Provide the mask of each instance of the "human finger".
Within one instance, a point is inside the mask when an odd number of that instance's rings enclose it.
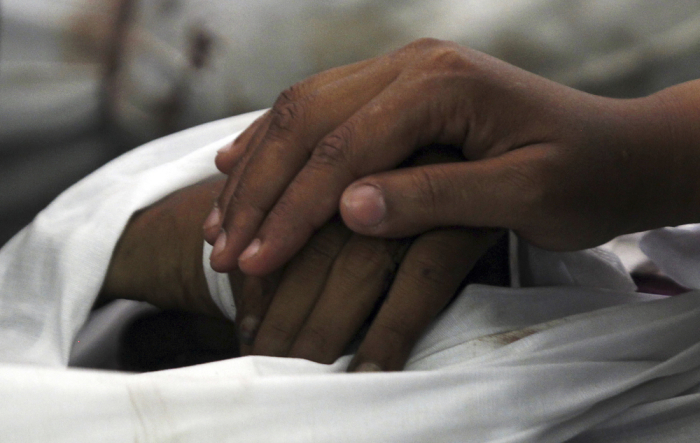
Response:
[[[243,355],[249,355],[255,334],[266,311],[272,299],[276,283],[276,277],[268,277],[244,276],[242,282],[237,291],[234,291],[234,300],[236,307],[236,317],[235,322],[237,329],[241,353]]]
[[[238,160],[246,153],[244,147],[249,145],[263,132],[265,127],[269,124],[269,110],[260,116],[244,130],[242,131],[236,139],[218,151],[215,160],[215,164],[218,170],[225,174],[229,174]]]
[[[342,197],[340,207],[342,217],[348,227],[358,233],[375,236],[401,237],[443,226],[502,227],[527,230],[532,227],[532,223],[541,217],[545,202],[543,179],[547,176],[546,169],[554,157],[550,148],[544,145],[509,152],[497,157],[478,161],[441,164],[407,168],[369,176],[357,181],[347,188]]]
[[[217,156],[217,166],[221,172],[228,174],[225,185],[221,191],[203,225],[204,239],[210,244],[214,245],[221,231],[221,224],[223,220],[223,214],[225,214],[231,197],[235,189],[242,172],[245,168],[246,162],[252,155],[253,149],[249,148],[262,138],[269,123],[269,119],[266,119],[267,112],[253,123],[240,137],[249,142],[248,144],[241,145],[235,154],[229,154],[219,155],[224,158],[219,161]]]
[[[294,339],[313,309],[317,300],[326,286],[328,276],[338,255],[352,233],[339,222],[331,222],[325,226],[309,240],[308,244],[300,252],[285,268],[271,303],[255,336],[252,353],[257,355],[280,356],[287,356]]]
[[[479,259],[502,235],[504,231],[455,228],[428,232],[417,238],[402,262],[387,298],[379,310],[349,367],[349,371],[386,371],[401,370],[416,342],[432,321],[453,297],[467,275]]]
[[[334,264],[323,291],[316,303],[313,310],[296,336],[288,354],[289,357],[302,358],[321,363],[331,363],[341,356],[343,352],[362,327],[390,285],[397,266],[410,240],[387,240],[354,235],[346,244]]]

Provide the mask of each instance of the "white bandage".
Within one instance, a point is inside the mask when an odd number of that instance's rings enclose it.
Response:
[[[218,273],[211,268],[209,258],[213,247],[205,241],[203,249],[203,265],[204,273],[211,298],[220,310],[229,320],[234,321],[236,316],[236,308],[229,279],[227,274]]]

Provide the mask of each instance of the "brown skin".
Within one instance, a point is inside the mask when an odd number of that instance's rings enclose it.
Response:
[[[380,302],[381,306],[357,352],[349,369],[401,370],[416,341],[434,318],[452,298],[476,262],[501,236],[503,232],[456,228],[438,229],[419,236],[414,240],[407,239],[391,240],[353,234],[337,220],[332,220],[317,232],[285,268],[281,282],[273,294],[256,285],[240,292],[242,296],[237,300],[239,325],[250,325],[254,328],[242,335],[242,352],[260,355],[298,357],[324,363],[335,361],[363,326]],[[432,163],[456,161],[460,156],[442,149],[418,152],[406,165],[414,166]]]
[[[174,193],[133,215],[116,246],[105,278],[98,302],[106,302],[121,298],[148,302],[161,309],[177,309],[220,317],[224,317],[209,295],[201,261],[202,253],[202,242],[201,231],[195,228],[203,222],[206,212],[222,188],[223,183],[219,181],[199,184]]]
[[[244,314],[263,321],[243,348],[244,353],[302,358],[323,363],[331,363],[337,359],[369,318],[379,302],[381,306],[358,350],[350,368],[354,369],[363,363],[371,363],[376,370],[401,370],[416,341],[434,318],[453,297],[461,283],[477,261],[499,238],[500,233],[461,229],[438,230],[420,236],[413,242],[379,239],[353,234],[338,223],[330,223],[319,231],[285,269],[282,279],[273,296],[258,314],[251,310]],[[260,292],[251,291],[243,295],[253,303],[262,298]],[[386,299],[381,301],[394,274]]]
[[[641,99],[623,100],[594,96],[557,84],[475,51],[447,42],[421,39],[388,55],[317,74],[282,93],[274,107],[217,157],[217,166],[230,177],[206,228],[210,240],[217,240],[211,259],[213,268],[224,272],[238,267],[250,275],[264,275],[286,263],[307,241],[310,236],[340,209],[345,224],[359,234],[382,237],[404,237],[442,226],[509,227],[531,243],[551,250],[574,250],[598,245],[620,234],[669,225],[693,222],[700,219],[700,124],[700,81],[686,83]],[[450,144],[461,151],[466,161],[401,170],[392,170],[418,148],[433,143]],[[255,238],[261,242],[256,255],[240,256]]]
[[[263,278],[245,276],[239,272],[228,274],[234,290],[242,354],[298,357],[329,364],[338,358],[365,323],[389,287],[387,296],[373,321],[351,365],[351,370],[367,362],[373,370],[401,370],[418,337],[452,297],[474,264],[500,236],[500,232],[455,228],[432,231],[413,240],[386,240],[354,234],[336,220],[323,226],[281,273]],[[133,215],[115,249],[100,296],[102,302],[122,298],[145,301],[162,308],[173,308],[222,317],[209,295],[202,268],[202,235],[201,224],[224,185],[224,180],[196,185],[177,192]]]

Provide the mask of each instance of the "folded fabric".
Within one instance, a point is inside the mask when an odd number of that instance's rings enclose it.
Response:
[[[0,431],[10,441],[177,441],[263,441],[267,442],[346,441],[368,441],[559,442],[604,425],[609,418],[632,429],[648,420],[673,419],[678,405],[659,407],[673,399],[683,404],[683,415],[697,406],[697,394],[692,390],[700,381],[700,349],[694,337],[700,313],[700,294],[629,304],[630,294],[584,290],[570,294],[555,287],[541,292],[477,287],[461,296],[446,316],[468,315],[459,322],[440,326],[427,333],[406,373],[343,374],[348,357],[328,366],[300,360],[257,357],[236,359],[190,368],[138,375],[6,365],[0,369],[0,393],[4,400],[0,408]],[[519,309],[531,303],[541,309],[557,298],[570,297],[586,306],[590,297],[626,304],[576,315],[535,333],[526,327],[522,334],[502,335],[500,342],[478,356],[469,352],[470,343],[498,335],[478,336],[528,320]],[[673,430],[672,438],[653,441],[680,441],[678,435],[694,436],[698,426]],[[444,334],[445,327],[462,336],[453,346]],[[514,300],[513,309],[497,311],[489,297],[493,296],[503,308]]]
[[[114,161],[65,192],[0,252],[0,433],[6,441],[38,442],[121,441],[400,442],[486,442],[641,441],[670,442],[693,441],[700,431],[700,352],[696,331],[700,316],[700,290],[673,298],[637,293],[616,257],[593,250],[559,255],[519,245],[520,270],[530,287],[504,288],[469,285],[428,329],[413,351],[404,372],[369,374],[345,374],[349,355],[328,366],[291,358],[247,357],[181,369],[137,375],[64,368],[72,344],[97,295],[113,249],[131,213],[176,190],[217,174],[213,164],[214,153],[259,114],[249,114],[202,126],[150,143]],[[223,278],[212,276],[220,307],[231,316],[233,305]],[[670,259],[674,251],[649,243],[650,257],[667,250],[668,266],[664,272],[682,271],[687,261]]]
[[[660,270],[680,284],[689,288],[700,288],[700,276],[698,272],[700,268],[700,225],[696,224],[664,228],[648,232],[640,241],[640,248],[657,266]]]

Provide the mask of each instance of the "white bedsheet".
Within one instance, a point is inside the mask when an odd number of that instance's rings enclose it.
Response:
[[[670,298],[635,293],[616,260],[592,251],[561,255],[528,248],[531,281],[542,286],[517,289],[470,285],[422,337],[403,373],[344,374],[349,356],[327,366],[294,359],[248,357],[188,368],[139,375],[64,368],[75,336],[86,318],[103,279],[111,251],[131,213],[173,191],[216,174],[213,164],[214,152],[256,117],[256,113],[212,123],[152,142],[111,163],[68,190],[0,252],[0,439],[10,442],[234,441],[239,442],[560,442],[575,438],[579,441],[668,442],[695,441],[700,429],[700,347],[697,330],[700,323],[700,291]],[[681,261],[671,259],[673,248],[663,249],[671,273],[674,267],[697,269],[700,262],[700,242],[695,230],[665,230],[692,252]],[[663,250],[649,241],[648,255]],[[678,281],[696,289],[696,282]]]

